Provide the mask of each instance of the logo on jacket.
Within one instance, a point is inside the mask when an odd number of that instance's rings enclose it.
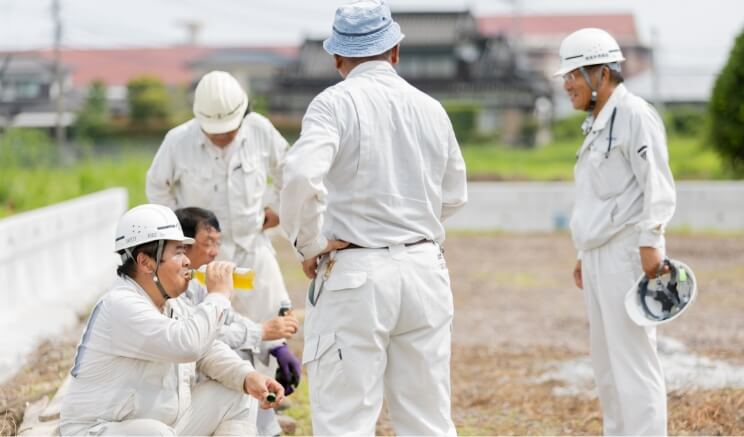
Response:
[[[648,147],[649,146],[645,145],[643,146],[637,150],[638,155],[643,159],[646,160],[646,155]]]

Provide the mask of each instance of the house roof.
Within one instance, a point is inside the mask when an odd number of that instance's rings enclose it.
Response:
[[[629,13],[619,13],[615,14],[573,15],[522,15],[517,21],[512,15],[504,15],[482,16],[478,18],[478,28],[483,35],[513,34],[518,22],[520,35],[525,38],[547,38],[556,39],[559,43],[562,38],[579,29],[587,27],[595,27],[603,29],[610,33],[621,43],[635,43],[639,42],[634,16]]]
[[[189,67],[193,63],[208,55],[229,49],[224,47],[172,47],[168,48],[94,49],[64,49],[61,54],[63,64],[70,68],[74,86],[84,86],[98,79],[103,80],[108,86],[125,85],[131,78],[142,75],[149,74],[157,76],[167,85],[189,85],[193,80],[193,74]],[[290,55],[297,51],[295,47],[276,46],[278,47],[246,47],[242,50],[254,49],[259,52],[273,52],[279,55]],[[53,59],[53,53],[50,49],[31,53],[49,59]]]

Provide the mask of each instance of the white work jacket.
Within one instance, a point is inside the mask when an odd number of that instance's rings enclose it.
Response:
[[[398,75],[390,63],[383,61],[369,61],[356,66],[342,82],[325,90],[312,101],[303,119],[301,136],[287,154],[280,208],[281,224],[302,258],[308,259],[320,253],[327,244],[327,239],[340,239],[365,247],[375,248],[415,242],[424,239],[444,241],[443,221],[466,203],[467,197],[465,164],[450,121],[441,104],[409,84]]]
[[[227,312],[224,323],[219,332],[218,340],[226,344],[232,349],[238,351],[250,351],[252,359],[268,365],[270,350],[287,342],[281,339],[268,341],[263,341],[263,326],[253,321],[231,308]],[[190,305],[197,305],[203,302],[208,295],[206,287],[197,281],[191,280],[187,291],[177,298],[184,300]]]
[[[234,390],[243,392],[244,378],[255,369],[249,362],[243,360],[225,344],[216,339],[230,306],[230,301],[221,295],[209,294],[200,305],[193,306],[180,299],[169,299],[161,312],[142,288],[132,279],[119,277],[112,289],[99,300],[92,312],[77,349],[71,375],[71,383],[61,409],[61,425],[82,425],[142,418],[154,419],[172,427],[188,413],[196,370]]]
[[[599,247],[626,228],[633,226],[640,232],[638,246],[663,248],[665,227],[674,214],[676,199],[675,186],[669,165],[665,130],[661,118],[651,105],[628,91],[621,83],[615,89],[592,125],[578,153],[574,171],[576,184],[575,202],[571,220],[571,228],[574,244],[579,252]]]
[[[255,113],[250,113],[244,119],[235,140],[224,149],[234,148],[225,160],[221,156],[221,150],[210,143],[195,118],[172,129],[168,132],[147,173],[146,192],[150,202],[164,205],[174,209],[182,207],[196,206],[213,211],[220,222],[222,235],[221,259],[232,259],[237,245],[250,254],[254,252],[254,244],[262,243],[270,244],[269,238],[256,238],[261,234],[264,220],[264,209],[267,204],[278,201],[278,190],[281,185],[283,160],[288,144],[267,118]],[[268,176],[272,179],[273,185],[268,193]]]

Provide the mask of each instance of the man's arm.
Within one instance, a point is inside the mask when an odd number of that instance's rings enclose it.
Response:
[[[156,154],[146,176],[146,194],[149,202],[163,205],[176,210],[177,204],[174,190],[175,184],[175,164],[173,156],[173,150],[175,145],[173,142],[173,135],[170,131],[166,136]]]
[[[323,99],[323,93],[311,103],[303,120],[301,137],[287,153],[283,175],[283,186],[280,193],[280,223],[302,260],[313,259],[327,247],[328,241],[321,233],[323,222],[323,214],[326,208],[326,190],[324,179],[339,148],[339,134],[332,106]]]
[[[637,114],[633,114],[631,128],[633,133],[630,148],[627,152],[632,170],[643,192],[643,208],[640,220],[636,226],[640,231],[639,243],[643,267],[647,275],[651,276],[655,275],[662,257],[660,249],[665,245],[664,234],[666,226],[674,214],[676,203],[676,192],[673,178],[668,162],[668,152],[665,132],[662,120],[651,106],[647,105]]]
[[[448,155],[447,164],[444,177],[442,184],[442,207],[441,220],[444,221],[467,203],[467,184],[465,163],[453,129],[448,119],[449,128],[448,143]]]

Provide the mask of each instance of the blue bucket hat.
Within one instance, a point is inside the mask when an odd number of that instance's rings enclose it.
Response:
[[[323,42],[324,49],[329,53],[351,58],[373,56],[383,53],[397,45],[404,37],[398,24],[392,18],[390,10],[386,3],[381,0],[362,0],[337,8],[331,36]]]

